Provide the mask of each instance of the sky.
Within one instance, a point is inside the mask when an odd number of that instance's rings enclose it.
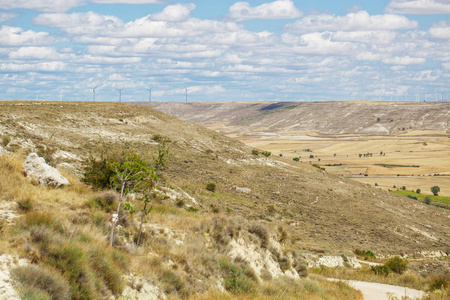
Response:
[[[36,100],[95,101],[101,101],[150,101],[174,101],[196,101],[309,101],[356,100],[433,101],[450,98],[450,0],[272,0],[248,1],[214,0],[0,0],[0,100]]]

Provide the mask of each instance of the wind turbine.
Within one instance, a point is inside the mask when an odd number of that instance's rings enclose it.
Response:
[[[93,102],[95,102],[95,91],[98,86],[97,84],[96,86],[92,88],[93,94]]]
[[[436,91],[441,94],[440,100],[442,103],[443,99],[444,90],[440,90],[442,91]]]
[[[146,89],[148,92],[149,102],[151,102],[151,96],[152,88],[148,89]]]
[[[186,100],[184,101],[188,102],[188,90],[186,86],[185,89],[185,98]]]
[[[423,92],[420,92],[425,95],[425,99],[424,102],[427,102],[428,100],[428,92],[427,91]]]
[[[119,102],[121,102],[121,96],[122,90],[125,88],[121,88],[119,89],[117,88],[115,89],[119,91]]]

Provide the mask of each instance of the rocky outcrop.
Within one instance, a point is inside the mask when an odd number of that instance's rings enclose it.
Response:
[[[37,181],[42,185],[51,186],[57,188],[68,185],[70,185],[68,179],[61,175],[59,171],[56,168],[52,167],[46,163],[44,158],[40,157],[35,153],[30,153],[26,159],[23,165],[23,170],[29,178],[33,179]]]

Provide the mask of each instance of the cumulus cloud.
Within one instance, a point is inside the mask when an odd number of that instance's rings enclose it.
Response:
[[[426,59],[424,58],[412,57],[408,56],[404,56],[402,57],[394,57],[383,59],[382,62],[386,64],[393,65],[415,65],[422,64],[426,62]]]
[[[72,8],[80,6],[84,4],[84,0],[54,0],[50,1],[46,0],[13,0],[15,1],[7,0],[0,0],[0,9],[5,10],[20,8],[34,10],[44,12],[66,12]]]
[[[70,14],[58,13],[41,14],[34,19],[35,24],[43,26],[54,27],[58,28],[72,35],[96,35],[97,37],[126,38],[161,37],[179,37],[194,36],[211,32],[226,32],[240,30],[241,27],[237,24],[232,22],[225,22],[210,20],[202,20],[194,18],[190,18],[182,22],[154,21],[151,15],[126,23],[114,16],[101,15],[93,12],[75,13]],[[167,12],[163,17],[170,17]],[[175,15],[171,18],[177,18]]]
[[[450,2],[447,0],[391,0],[385,10],[387,13],[402,14],[414,14],[418,15],[439,14],[450,14]]]
[[[38,59],[43,60],[53,60],[59,56],[55,48],[49,47],[22,47],[15,50],[14,50],[9,53],[9,57],[10,59],[21,60]]]
[[[191,3],[186,3],[188,4],[180,4],[170,5],[164,8],[164,10],[160,13],[158,13],[151,15],[151,19],[157,21],[179,22],[182,21],[186,20],[189,16],[191,11],[196,7],[196,5]]]
[[[38,45],[47,45],[52,43],[56,41],[56,39],[52,37],[46,32],[37,32],[30,30],[25,31],[21,28],[17,27],[3,26],[0,29],[0,46],[11,47],[15,46]]]
[[[450,41],[450,20],[448,21],[443,21],[432,25],[432,26],[429,30],[430,35],[435,38],[444,39],[449,39]]]
[[[236,21],[243,21],[255,19],[289,19],[298,18],[302,16],[303,14],[300,10],[296,8],[292,0],[279,0],[272,2],[263,4],[252,8],[248,2],[238,2],[234,4],[229,8],[229,12],[228,17]]]
[[[296,21],[295,23],[286,25],[284,30],[297,33],[303,33],[319,31],[333,31],[337,30],[342,31],[367,31],[388,30],[411,29],[418,27],[418,23],[403,16],[387,14],[383,15],[371,15],[366,11],[360,11],[356,13],[350,13],[344,16],[337,16],[329,14],[310,15]]]
[[[47,72],[64,71],[66,67],[66,64],[62,62],[39,62],[41,63],[29,64],[18,64],[12,63],[0,64],[0,71],[19,72],[40,71]]]

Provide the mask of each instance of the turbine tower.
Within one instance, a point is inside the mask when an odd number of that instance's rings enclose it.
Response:
[[[121,96],[122,90],[125,88],[119,88],[121,89],[116,88],[117,91],[119,91],[119,102],[121,102]]]
[[[95,91],[98,86],[97,84],[96,86],[92,88],[93,94],[93,102],[95,102]]]
[[[185,98],[186,100],[184,101],[188,102],[188,90],[186,86],[185,89]]]
[[[151,101],[151,96],[152,88],[148,89],[146,89],[148,92],[148,97],[150,103]]]

